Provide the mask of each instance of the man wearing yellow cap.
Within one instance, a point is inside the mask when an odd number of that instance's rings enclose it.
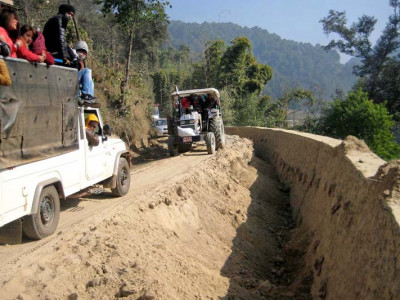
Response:
[[[98,146],[99,144],[99,138],[95,131],[99,123],[99,121],[96,115],[94,114],[88,114],[85,120],[85,125],[86,137],[89,143],[89,146]]]

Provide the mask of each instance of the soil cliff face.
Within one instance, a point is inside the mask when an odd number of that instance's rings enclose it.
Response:
[[[399,189],[400,183],[399,160],[387,163],[371,152],[363,141],[350,137],[342,141],[320,136],[276,129],[243,127],[239,128],[227,128],[226,133],[253,139],[256,155],[272,163],[279,174],[281,181],[285,182],[290,188],[291,203],[296,226],[292,233],[292,237],[288,247],[304,250],[305,263],[297,279],[312,278],[311,294],[313,298],[332,299],[398,299],[400,295],[400,265],[398,259],[400,253],[399,206]]]

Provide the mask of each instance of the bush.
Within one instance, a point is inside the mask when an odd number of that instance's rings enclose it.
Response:
[[[400,146],[397,144],[391,131],[395,124],[388,112],[384,103],[378,104],[374,104],[372,100],[368,99],[367,93],[363,92],[360,89],[354,92],[350,92],[344,101],[339,99],[335,99],[323,120],[323,126],[327,135],[337,138],[343,139],[348,135],[352,135],[364,140],[371,149],[379,156],[384,159],[400,158]]]

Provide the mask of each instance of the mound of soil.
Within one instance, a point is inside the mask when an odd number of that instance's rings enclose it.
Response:
[[[48,243],[38,242],[38,248],[32,256],[29,264],[12,273],[0,275],[0,288],[2,299],[101,299],[121,298],[136,299],[277,299],[308,298],[307,284],[293,292],[288,287],[296,270],[293,266],[297,265],[296,254],[289,259],[283,249],[289,231],[292,227],[288,190],[280,184],[271,165],[253,156],[253,149],[251,141],[228,135],[226,148],[205,159],[194,168],[181,170],[184,175],[174,186],[167,183],[141,196],[127,195],[135,201],[126,201],[122,209],[104,211],[62,231]],[[171,159],[180,160],[179,156]]]

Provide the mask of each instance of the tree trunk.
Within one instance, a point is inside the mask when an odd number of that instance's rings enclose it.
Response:
[[[29,9],[28,8],[28,1],[24,1],[24,6],[22,12],[23,10],[23,18],[27,24],[31,24],[31,23],[28,17],[28,13]]]
[[[126,105],[126,90],[128,89],[128,85],[130,72],[130,67],[132,52],[133,45],[134,31],[134,25],[131,26],[129,33],[129,46],[128,50],[126,66],[125,71],[125,78],[121,83],[121,87],[122,101],[123,105]]]

